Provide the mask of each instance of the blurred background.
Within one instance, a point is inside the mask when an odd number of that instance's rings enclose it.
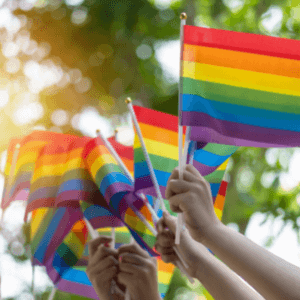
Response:
[[[116,128],[120,129],[119,141],[129,145],[133,142],[132,126],[123,100],[129,96],[138,104],[173,114],[177,114],[179,67],[179,14],[186,11],[188,17],[186,24],[299,39],[300,35],[300,1],[294,0],[94,0],[0,0],[0,193],[2,194],[4,179],[3,175],[6,158],[6,149],[11,138],[29,134],[33,129],[48,130],[79,135],[95,136],[95,130],[99,128],[107,136],[111,136]],[[223,222],[234,229],[239,231],[274,253],[299,266],[300,191],[298,186],[300,181],[300,149],[275,149],[241,148],[231,158],[229,166],[230,181],[224,213]],[[2,299],[34,299],[30,292],[31,272],[28,249],[22,231],[24,204],[16,202],[6,212],[0,229],[0,270]],[[42,268],[36,270],[36,283],[37,299],[48,296],[51,284]],[[174,292],[174,299],[192,299],[191,295]]]

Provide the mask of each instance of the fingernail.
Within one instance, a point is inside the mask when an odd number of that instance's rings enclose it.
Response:
[[[121,256],[119,256],[119,261],[122,262],[123,257]]]
[[[110,247],[110,244],[111,243],[107,242],[103,245],[106,247]]]

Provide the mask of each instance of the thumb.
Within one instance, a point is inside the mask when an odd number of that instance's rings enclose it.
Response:
[[[176,217],[170,215],[170,214],[168,211],[164,211],[163,213],[163,217],[164,225],[169,228],[170,231],[174,233],[176,230]]]

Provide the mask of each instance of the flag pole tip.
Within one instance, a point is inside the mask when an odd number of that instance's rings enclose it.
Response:
[[[131,98],[129,97],[127,97],[125,101],[126,104],[128,104],[132,102]]]
[[[96,131],[96,134],[100,134],[100,130],[98,128]]]
[[[114,133],[117,134],[119,130],[117,128],[116,130],[115,128]]]
[[[180,14],[180,19],[185,20],[187,19],[187,14],[183,12],[183,13]]]
[[[15,148],[18,149],[22,146],[18,143],[19,144],[16,144]]]

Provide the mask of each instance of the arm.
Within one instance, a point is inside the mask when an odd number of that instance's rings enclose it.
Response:
[[[102,244],[106,243],[111,242],[111,238],[103,236],[93,240],[89,244],[89,257],[88,264],[86,272],[94,288],[96,293],[101,300],[123,300],[125,296],[115,293],[111,294],[111,284],[113,279],[117,277],[118,263],[118,255],[117,250],[106,247]]]
[[[242,235],[228,228],[219,221],[214,212],[209,184],[205,180],[194,167],[189,165],[184,172],[184,180],[178,180],[178,172],[176,169],[171,175],[167,186],[166,197],[170,202],[170,206],[173,211],[184,213],[187,227],[192,237],[196,240],[202,243],[210,249],[233,270],[241,276],[263,296],[267,299],[278,300],[288,299],[291,300],[296,300],[300,299],[300,269],[295,266],[272,254],[268,251],[257,245]]]
[[[147,252],[140,248],[140,246],[136,243],[132,243],[134,244],[122,245],[118,250],[120,261],[119,267],[120,271],[118,275],[118,279],[120,283],[124,284],[129,291],[132,300],[161,300],[158,290],[157,267],[156,259],[149,256]]]
[[[245,300],[260,300],[265,299],[249,286],[236,274],[224,264],[215,257],[201,244],[192,239],[187,230],[186,230],[181,233],[181,239],[179,249],[189,266],[189,275],[198,279],[216,300],[230,300],[234,299]],[[157,239],[156,248],[162,255],[162,259],[166,262],[176,262],[176,257],[175,252],[171,251],[174,244],[175,238],[171,232],[175,232],[176,223],[174,218],[164,212],[164,217],[159,221],[158,225],[159,233]],[[162,227],[168,227],[168,229],[164,228]]]

